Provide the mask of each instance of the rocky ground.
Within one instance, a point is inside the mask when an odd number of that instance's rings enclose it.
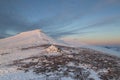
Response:
[[[28,72],[32,70],[35,74],[39,75],[43,75],[46,76],[46,80],[50,80],[52,76],[54,79],[51,79],[51,80],[61,80],[62,77],[69,77],[73,80],[97,80],[94,78],[92,78],[90,70],[91,72],[91,70],[95,71],[98,76],[100,80],[120,80],[120,58],[115,56],[109,55],[96,51],[90,49],[82,48],[75,48],[62,46],[54,45],[59,48],[59,55],[48,55],[46,54],[51,54],[44,51],[39,53],[45,55],[38,55],[29,57],[24,59],[16,60],[11,64],[7,65],[10,66],[16,66],[18,67],[17,70],[22,70],[26,72]],[[42,46],[37,46],[40,47],[45,47],[45,48],[49,46],[50,45],[44,45]],[[21,50],[25,50],[30,48],[25,48]],[[35,47],[30,47],[33,48]],[[54,74],[54,77],[53,76]]]

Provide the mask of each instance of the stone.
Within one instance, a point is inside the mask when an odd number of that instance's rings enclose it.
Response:
[[[50,46],[45,50],[49,53],[55,53],[59,52],[59,50],[56,46],[52,45]]]

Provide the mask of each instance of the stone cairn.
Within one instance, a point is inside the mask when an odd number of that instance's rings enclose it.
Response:
[[[53,45],[50,46],[45,50],[49,53],[55,53],[60,52],[60,49],[57,47]]]

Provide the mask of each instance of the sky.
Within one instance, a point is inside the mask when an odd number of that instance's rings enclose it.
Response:
[[[41,29],[43,31],[48,35],[56,39],[65,40],[72,40],[86,43],[96,45],[104,45],[102,44],[116,45],[120,44],[120,0],[0,0],[0,38],[3,38],[15,35],[21,32],[26,31],[37,29]]]

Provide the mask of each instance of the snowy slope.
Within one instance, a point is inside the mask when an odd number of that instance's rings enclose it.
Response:
[[[57,42],[50,37],[48,36],[40,30],[34,30],[32,31],[23,32],[17,35],[3,39],[0,40],[0,64],[5,65],[13,61],[14,60],[18,59],[22,59],[30,56],[39,54],[40,53],[42,48],[38,48],[40,49],[36,48],[32,49],[23,51],[20,49],[30,47],[39,46],[43,44],[57,44]]]
[[[3,39],[0,40],[0,49],[3,48],[7,48],[22,47],[34,45],[45,44],[56,43],[53,39],[49,37],[40,30],[35,30],[31,31],[23,32],[19,34],[18,35]]]
[[[102,52],[106,54],[114,55],[120,57],[120,51],[117,50],[117,51],[113,49],[109,49],[105,47],[92,45],[87,44],[79,42],[70,41],[68,40],[64,40],[63,42],[72,47],[80,47],[92,49],[98,51]]]
[[[111,64],[117,65],[119,67],[118,63],[120,62],[118,58],[106,55],[105,56],[102,52],[106,51],[105,50],[97,47],[95,46],[87,45],[87,44],[67,41],[58,41],[54,40],[50,37],[40,30],[35,30],[31,31],[23,32],[19,34],[18,35],[3,39],[0,40],[0,80],[57,80],[74,80],[74,78],[79,77],[83,78],[80,80],[102,80],[99,74],[100,72],[95,70],[97,68],[96,65],[100,64],[104,64],[109,67],[110,66],[106,65],[106,61],[110,63]],[[107,69],[104,70],[104,67],[99,68],[99,66],[98,65],[98,69],[102,72],[107,72]],[[41,73],[38,75],[39,74],[36,75],[35,71]],[[25,69],[29,70],[28,72],[24,72]],[[83,62],[89,61],[88,64],[87,64]],[[99,60],[103,60],[103,62],[99,62]],[[93,58],[93,57],[95,58],[95,63]],[[101,56],[103,58],[98,58]],[[52,48],[51,46],[52,43]],[[116,66],[115,69],[116,71]],[[104,61],[105,58],[105,62]]]

